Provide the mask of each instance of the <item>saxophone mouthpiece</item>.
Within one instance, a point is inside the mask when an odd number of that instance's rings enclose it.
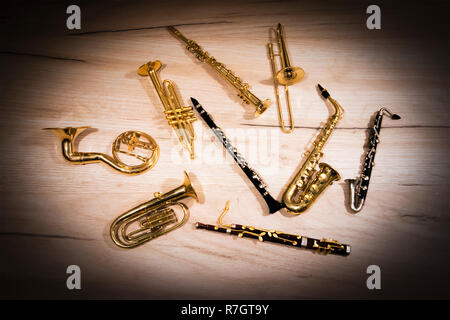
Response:
[[[327,90],[323,88],[319,83],[318,86],[318,87],[320,91],[322,96],[326,99],[330,96],[330,95]]]

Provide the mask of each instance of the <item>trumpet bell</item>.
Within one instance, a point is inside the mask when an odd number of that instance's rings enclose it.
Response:
[[[151,61],[139,67],[137,73],[141,76],[148,76],[148,71],[149,69],[153,69],[155,72],[159,70],[161,68],[162,64],[162,62],[158,60],[154,60],[156,61]]]
[[[303,69],[299,67],[288,67],[281,70],[277,73],[275,77],[277,81],[280,85],[284,85],[289,86],[294,84],[300,81],[304,78],[305,73]]]

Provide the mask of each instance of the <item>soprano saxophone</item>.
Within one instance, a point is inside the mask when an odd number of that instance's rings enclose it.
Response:
[[[294,178],[289,184],[286,190],[284,191],[282,200],[289,213],[296,215],[300,214],[306,211],[324,190],[335,181],[340,180],[340,174],[329,165],[325,163],[319,163],[320,160],[323,155],[322,149],[329,138],[339,120],[342,118],[344,111],[337,101],[330,97],[329,93],[318,83],[318,87],[323,97],[331,102],[335,109],[334,114],[329,117],[326,124],[314,142],[314,148],[309,154],[306,160]],[[318,163],[319,171],[314,170]]]
[[[267,99],[263,102],[252,93],[249,89],[249,85],[243,82],[240,78],[233,74],[231,70],[227,69],[225,65],[217,61],[214,57],[209,55],[209,53],[205,51],[194,41],[187,38],[173,26],[169,26],[168,30],[181,40],[186,43],[186,49],[195,55],[197,59],[208,64],[220,75],[226,80],[238,91],[238,95],[245,103],[254,105],[256,108],[254,115],[256,117],[260,116],[270,105],[271,103],[270,99]]]

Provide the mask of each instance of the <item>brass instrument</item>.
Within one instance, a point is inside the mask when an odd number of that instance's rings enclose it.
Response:
[[[231,70],[227,69],[225,65],[217,61],[214,57],[209,55],[209,53],[203,50],[195,41],[188,39],[175,28],[169,25],[168,30],[178,38],[186,43],[186,49],[190,52],[194,54],[199,61],[205,62],[209,65],[238,91],[238,95],[245,103],[254,105],[256,108],[254,115],[256,117],[260,116],[269,107],[271,103],[270,99],[267,99],[263,102],[258,98],[249,90],[249,86],[247,83],[243,83],[240,78],[233,74]]]
[[[314,148],[309,154],[303,165],[294,178],[289,184],[286,190],[284,191],[282,200],[289,213],[296,215],[300,214],[307,210],[322,192],[335,181],[340,180],[340,174],[329,165],[325,163],[318,163],[323,155],[322,150],[338,122],[343,116],[343,109],[336,100],[330,97],[329,93],[319,84],[318,87],[323,97],[331,102],[335,109],[335,113],[329,117],[326,125],[321,131],[314,142]],[[319,165],[319,171],[314,171],[317,164]]]
[[[322,240],[311,238],[295,234],[289,234],[272,229],[270,230],[237,224],[229,225],[222,222],[223,217],[229,211],[229,200],[218,220],[219,225],[215,225],[205,224],[198,222],[195,225],[197,229],[201,229],[234,235],[236,235],[240,238],[245,237],[259,240],[261,243],[265,241],[314,250],[319,253],[327,254],[327,253],[345,256],[349,255],[351,249],[350,245],[344,244],[330,238],[330,239],[323,238]]]
[[[112,146],[112,151],[113,157],[106,154],[94,152],[78,152],[74,145],[76,139],[81,133],[91,127],[86,126],[82,127],[50,128],[42,129],[52,131],[60,138],[61,142],[62,154],[65,160],[74,164],[83,164],[103,162],[114,169],[127,174],[137,174],[145,172],[155,165],[159,156],[159,147],[154,139],[147,134],[139,131],[128,131],[121,134],[117,137]],[[129,156],[133,159],[139,160],[139,164],[128,165],[121,160],[120,154]],[[144,154],[151,152],[151,154]]]
[[[194,141],[195,137],[194,130],[192,123],[197,120],[194,114],[191,106],[182,107],[182,104],[177,94],[174,83],[169,80],[164,80],[161,86],[161,84],[156,73],[162,66],[162,62],[157,60],[151,61],[141,66],[138,70],[138,74],[142,76],[149,76],[165,110],[164,112],[169,123],[174,129],[182,145],[190,154],[190,158],[194,160]]]
[[[179,227],[185,223],[189,216],[189,211],[186,205],[178,201],[184,198],[191,197],[198,201],[198,197],[185,170],[184,172],[185,177],[182,185],[163,194],[158,192],[154,194],[154,198],[131,209],[118,217],[113,221],[110,227],[110,235],[113,242],[118,246],[124,248],[133,248],[173,230]],[[183,217],[180,221],[171,207],[175,205],[179,206],[183,213]]]
[[[285,133],[291,133],[294,129],[294,121],[292,115],[292,109],[290,101],[288,86],[292,85],[303,79],[304,75],[304,70],[299,67],[291,67],[290,61],[287,50],[283,34],[283,28],[280,22],[277,26],[276,30],[272,29],[276,34],[277,41],[279,50],[279,54],[274,54],[273,47],[273,43],[268,43],[267,45],[272,69],[274,86],[275,90],[281,130]],[[290,125],[290,129],[286,129],[284,122],[280,100],[278,85],[284,85],[286,102],[287,106]],[[275,60],[275,55],[280,57],[281,70],[276,71]]]

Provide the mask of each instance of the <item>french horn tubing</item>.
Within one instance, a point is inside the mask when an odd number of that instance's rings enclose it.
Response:
[[[271,66],[278,110],[279,118],[281,129],[284,133],[291,133],[294,129],[294,123],[288,87],[302,80],[305,74],[303,69],[299,67],[293,67],[291,66],[284,38],[282,25],[279,23],[276,29],[270,29],[275,32],[279,51],[279,53],[275,54],[273,48],[273,43],[269,43],[267,44]],[[289,122],[290,129],[286,128],[284,121],[280,99],[280,96],[278,86],[283,84],[284,88],[287,110],[288,112]],[[281,69],[277,72],[275,62],[275,56],[280,56],[280,61]]]
[[[122,173],[129,174],[140,174],[152,168],[157,162],[159,155],[159,147],[155,140],[148,134],[138,131],[128,131],[121,134],[117,137],[112,146],[112,157],[104,153],[92,152],[79,152],[75,147],[75,142],[81,133],[91,127],[85,126],[83,127],[47,128],[42,129],[51,131],[57,135],[60,139],[63,158],[67,161],[74,164],[105,163],[114,169]],[[121,159],[121,153],[139,160],[140,164],[134,165],[125,164]]]
[[[110,227],[110,236],[114,244],[122,248],[134,248],[142,244],[182,226],[188,220],[189,214],[189,208],[183,203],[178,201],[188,197],[194,198],[197,202],[199,200],[195,190],[186,171],[184,171],[184,181],[182,185],[163,194],[158,192],[154,194],[154,198],[133,208],[119,216],[113,221]],[[179,220],[172,206],[179,206],[183,213],[183,217]]]

